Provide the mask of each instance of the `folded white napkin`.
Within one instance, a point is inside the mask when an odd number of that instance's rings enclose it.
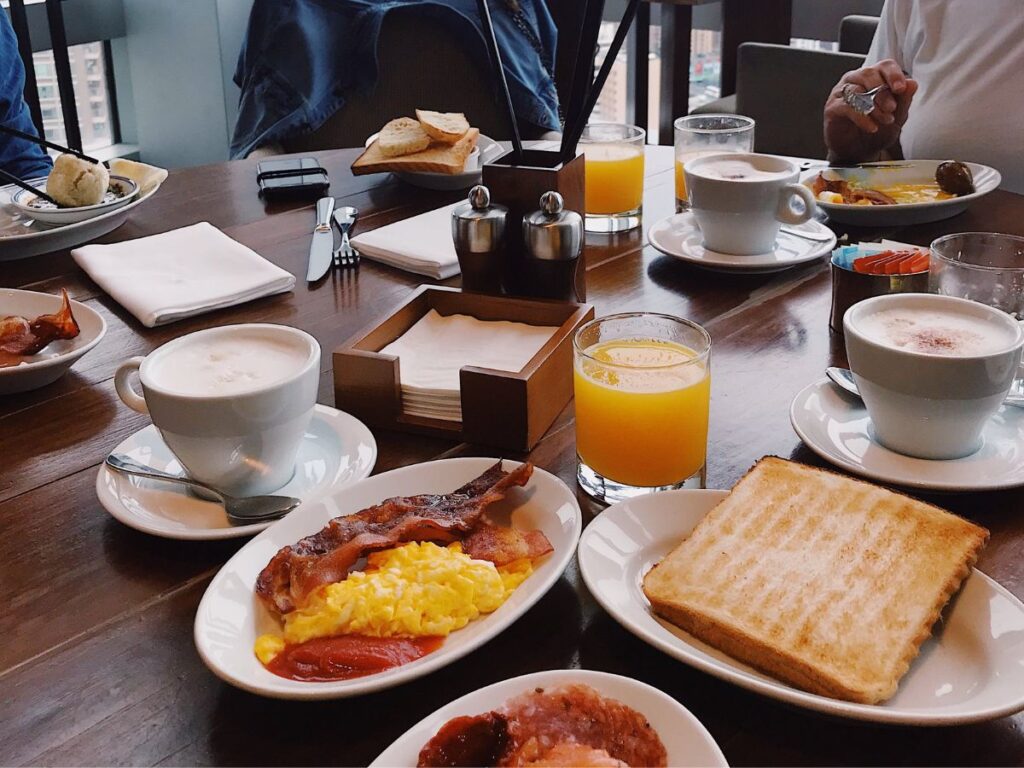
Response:
[[[451,213],[457,203],[357,235],[352,239],[352,243],[364,256],[397,268],[438,279],[443,279],[456,275],[460,271],[451,231]]]
[[[258,298],[291,290],[296,282],[294,276],[268,261],[206,222],[196,224],[156,235],[108,245],[89,245],[71,250],[73,259],[96,283],[147,327],[162,325],[206,312],[239,304]]]

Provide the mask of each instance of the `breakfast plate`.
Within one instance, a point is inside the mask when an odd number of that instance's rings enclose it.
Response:
[[[223,566],[207,588],[196,615],[194,636],[198,652],[208,667],[226,682],[253,693],[283,699],[330,699],[354,696],[395,686],[432,672],[473,651],[504,630],[530,608],[553,586],[573,557],[582,526],[582,516],[574,493],[557,477],[535,468],[525,488],[512,488],[504,499],[488,508],[488,513],[508,520],[518,529],[539,529],[554,548],[496,610],[451,633],[437,650],[409,663],[363,677],[325,682],[300,681],[277,676],[264,667],[254,654],[254,644],[259,635],[280,631],[279,625],[254,592],[257,576],[280,549],[322,529],[332,518],[355,513],[391,497],[449,493],[493,467],[498,460],[483,458],[455,458],[416,464],[373,476],[312,503],[303,505],[249,542]],[[508,461],[503,465],[506,470],[519,465]]]
[[[971,456],[950,460],[930,460],[903,455],[884,447],[873,438],[871,422],[863,402],[842,392],[825,377],[797,393],[790,407],[791,423],[798,436],[817,455],[849,472],[878,481],[916,489],[947,492],[988,491],[1024,485],[1024,409],[1004,404],[986,426],[982,434],[983,446]]]
[[[703,247],[702,235],[692,212],[681,212],[668,217],[654,224],[648,232],[648,240],[653,247],[665,254],[702,268],[714,271],[758,274],[776,272],[817,260],[829,254],[837,241],[834,234],[822,224],[813,220],[796,227],[790,227],[778,233],[775,251],[753,255],[739,255],[722,253]],[[813,239],[794,234],[802,229],[807,231]]]
[[[711,735],[695,716],[671,697],[656,688],[633,679],[598,671],[582,670],[551,670],[522,676],[502,681],[467,694],[437,710],[409,729],[371,763],[371,767],[417,766],[420,749],[434,736],[442,725],[454,717],[476,715],[501,707],[510,698],[536,689],[575,684],[587,685],[601,694],[628,706],[645,716],[664,744],[669,766],[728,766],[725,758]]]
[[[71,224],[89,219],[125,206],[130,203],[139,192],[139,185],[134,181],[126,177],[111,175],[109,179],[109,187],[102,201],[94,205],[71,207],[65,208],[56,206],[24,189],[20,189],[11,196],[11,202],[24,216],[46,224]],[[32,187],[45,190],[47,179],[43,178],[28,182]]]
[[[20,365],[0,367],[0,395],[32,390],[49,384],[61,377],[83,356],[99,343],[105,334],[107,326],[102,316],[88,305],[71,300],[72,313],[80,328],[80,334],[72,339],[59,340],[52,342],[35,355],[26,356]],[[61,296],[38,292],[12,289],[0,289],[0,317],[19,316],[32,319],[40,315],[57,312],[61,305]]]
[[[903,226],[940,221],[959,214],[974,202],[999,187],[1002,175],[991,167],[975,163],[965,163],[972,172],[975,189],[973,193],[941,200],[890,205],[871,205],[839,204],[818,200],[817,204],[835,222],[860,226]],[[809,186],[819,171],[824,171],[827,178],[840,178],[857,182],[864,189],[875,189],[900,184],[934,184],[936,169],[942,160],[914,160],[909,161],[886,161],[864,164],[851,168],[813,169],[802,176],[801,181]]]
[[[468,188],[481,182],[483,165],[495,159],[505,152],[505,148],[495,140],[480,133],[477,144],[467,159],[463,172],[455,174],[401,171],[394,174],[411,185],[439,191],[454,191]],[[364,146],[369,147],[377,138],[379,134],[375,133],[365,140]]]
[[[251,536],[269,527],[272,521],[234,526],[230,524],[220,503],[203,499],[190,492],[186,486],[122,475],[101,464],[96,478],[96,491],[101,505],[116,519],[134,529],[165,538],[181,540],[218,540]],[[376,461],[377,447],[373,435],[363,423],[348,414],[318,403],[297,454],[295,476],[274,494],[300,498],[304,504],[363,479],[370,474]],[[143,464],[171,474],[184,474],[183,468],[161,437],[155,426],[149,425],[121,442],[112,452],[126,455]]]
[[[961,724],[996,719],[1024,709],[1024,604],[989,577],[975,569],[902,680],[896,695],[881,705],[858,704],[809,693],[790,686],[737,661],[654,615],[640,585],[645,574],[695,528],[702,518],[729,494],[716,490],[679,490],[647,495],[609,507],[588,526],[581,539],[578,552],[581,575],[594,597],[623,627],[652,646],[689,665],[731,683],[782,702],[840,717],[884,723],[929,726]]]

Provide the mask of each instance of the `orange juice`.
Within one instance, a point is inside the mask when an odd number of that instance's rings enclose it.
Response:
[[[701,358],[691,349],[675,342],[646,339],[623,339],[595,344],[577,358],[574,374],[577,452],[582,462],[605,478],[627,485],[650,487],[676,484],[696,474],[706,462],[710,385],[709,360]]]
[[[644,167],[643,145],[634,145],[593,143],[584,145],[586,214],[608,215],[634,211],[641,207],[643,195]]]

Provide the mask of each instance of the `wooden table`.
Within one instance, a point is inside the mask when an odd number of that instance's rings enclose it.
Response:
[[[669,692],[705,723],[732,764],[1020,764],[1024,757],[1024,714],[970,727],[927,729],[880,727],[836,720],[780,705],[677,663],[631,636],[594,603],[573,565],[537,606],[499,637],[462,660],[412,684],[357,699],[307,704],[263,699],[232,688],[206,671],[192,644],[195,609],[212,575],[242,543],[180,543],[142,535],[113,520],[99,505],[94,488],[98,465],[109,450],[148,422],[119,403],[111,382],[117,363],[198,328],[233,322],[261,321],[291,324],[308,330],[328,351],[403,299],[421,278],[364,261],[358,273],[339,274],[310,291],[303,278],[313,215],[310,205],[263,206],[256,194],[254,162],[244,161],[173,172],[161,192],[105,240],[126,240],[206,219],[300,278],[294,292],[152,330],[144,329],[77,269],[66,252],[0,265],[0,285],[52,292],[63,288],[104,315],[110,327],[105,340],[56,385],[0,400],[0,764],[365,764],[413,723],[449,700],[492,682],[538,670],[579,666],[633,676]],[[844,357],[842,346],[827,330],[831,280],[825,262],[774,275],[745,277],[704,273],[655,252],[637,233],[587,242],[588,287],[598,315],[627,310],[658,310],[694,319],[709,329],[715,344],[708,487],[728,489],[757,458],[769,453],[820,465],[789,428],[788,407],[794,394]],[[931,498],[989,528],[993,536],[978,566],[1024,599],[1024,493],[1015,491]],[[323,153],[339,201],[359,207],[364,230],[397,220],[453,199],[402,185],[390,177],[353,178],[347,170],[355,151]],[[951,221],[881,234],[922,244],[950,231],[992,230],[1024,234],[1024,197],[998,191]],[[380,431],[378,471],[439,457],[493,454],[475,446]],[[573,411],[570,404],[529,459],[575,486]],[[647,225],[670,212],[673,202],[672,149],[649,150],[645,206]],[[320,400],[332,404],[330,356],[324,354]],[[579,493],[588,521],[599,508]]]

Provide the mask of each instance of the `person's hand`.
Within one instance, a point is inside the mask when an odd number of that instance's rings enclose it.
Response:
[[[846,73],[830,93],[824,109],[824,136],[831,160],[854,163],[877,160],[882,152],[896,144],[908,115],[911,102],[919,86],[916,81],[906,76],[894,59],[885,59],[875,65]],[[845,102],[842,90],[850,83],[860,91],[867,91],[883,84],[889,86],[874,97],[875,108],[867,115],[859,113]]]

